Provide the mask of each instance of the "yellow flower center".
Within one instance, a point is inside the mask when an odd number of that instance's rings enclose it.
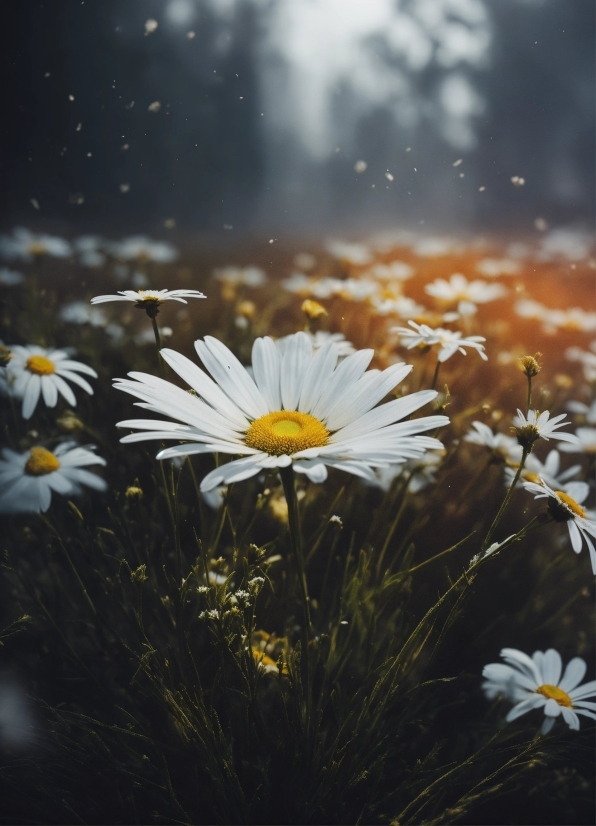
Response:
[[[523,471],[522,476],[528,481],[537,484],[541,484],[542,480],[540,476],[531,472],[527,472]]]
[[[143,290],[138,290],[139,298],[140,301],[149,302],[159,302],[160,300],[158,297],[152,294],[143,294]]]
[[[55,372],[55,366],[52,361],[44,356],[38,355],[34,355],[27,358],[26,366],[29,371],[38,375],[48,375]]]
[[[270,413],[263,416],[252,422],[246,434],[245,441],[249,447],[274,455],[290,455],[309,448],[326,445],[329,434],[322,422],[308,414],[295,411],[288,411],[284,410]]]
[[[54,454],[42,447],[33,447],[30,451],[30,455],[24,467],[26,474],[33,476],[42,476],[54,472],[60,467],[60,463]]]
[[[569,708],[573,707],[572,701],[568,694],[555,685],[545,684],[537,688],[535,691],[548,699],[553,699],[561,706]]]
[[[582,518],[586,518],[586,513],[584,509],[568,494],[562,491],[555,491],[557,498],[573,512],[577,516]]]
[[[28,247],[28,251],[30,255],[36,256],[40,256],[46,253],[46,249],[45,245],[39,242],[31,242]]]

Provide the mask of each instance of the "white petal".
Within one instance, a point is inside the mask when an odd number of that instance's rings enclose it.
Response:
[[[556,717],[561,714],[561,707],[555,699],[549,698],[546,702],[544,709],[545,716]]]
[[[256,383],[264,398],[271,412],[282,409],[281,399],[280,381],[281,365],[281,356],[278,348],[270,337],[255,339],[252,350],[252,365]]]
[[[589,486],[586,482],[577,481],[568,483],[565,488],[565,492],[569,494],[578,504],[582,504],[589,495]]]
[[[573,730],[580,730],[580,725],[579,720],[576,713],[572,710],[565,707],[561,707],[561,711],[563,716],[564,721],[568,724],[569,728]]]
[[[51,490],[46,480],[41,477],[36,480],[39,498],[40,511],[44,512],[48,509],[51,503]]]
[[[556,721],[554,717],[545,717],[544,721],[541,728],[541,734],[544,735],[548,734],[552,729]]]
[[[245,416],[237,406],[208,375],[189,359],[173,350],[165,348],[160,351],[161,355],[171,368],[185,381],[208,403],[214,407],[217,411],[243,430],[247,429],[249,423]]]
[[[511,722],[531,710],[544,705],[545,699],[540,695],[532,695],[532,696],[523,700],[514,706],[509,712],[506,717],[507,722]]]
[[[417,392],[374,408],[333,434],[332,441],[339,441],[368,433],[398,421],[433,400],[439,394],[435,390],[426,390]]]
[[[107,483],[101,477],[82,468],[76,468],[71,468],[65,469],[64,473],[74,482],[80,484],[85,485],[99,491],[103,491],[107,490]]]
[[[43,375],[41,378],[41,389],[44,401],[47,407],[54,407],[57,403],[58,393],[52,376],[48,375]]]
[[[37,405],[39,398],[41,387],[41,383],[40,376],[36,375],[32,375],[28,382],[23,396],[22,411],[22,415],[24,419],[29,419],[32,415]]]
[[[237,406],[252,418],[257,418],[269,412],[265,401],[253,380],[238,360],[228,348],[216,339],[210,336],[206,336],[204,341],[195,341],[195,347],[201,359],[219,386]]]
[[[581,534],[577,525],[573,519],[570,519],[567,523],[569,535],[570,537],[573,550],[577,553],[580,553],[582,546],[582,539]]]
[[[562,661],[560,655],[556,650],[551,648],[545,652],[543,664],[543,674],[545,683],[556,686],[558,685],[562,670]]]
[[[398,384],[411,372],[413,366],[400,363],[391,366],[380,373],[375,374],[371,371],[364,375],[356,387],[354,394],[341,394],[336,403],[332,408],[327,418],[327,427],[332,430],[337,430],[352,422],[374,407],[379,402]]]
[[[559,688],[567,693],[576,688],[581,682],[585,675],[587,667],[585,661],[579,657],[574,657],[568,664],[566,668],[562,679],[558,684]]]
[[[66,370],[59,369],[56,374],[76,384],[86,391],[88,394],[93,395],[94,391],[87,381],[77,374],[73,372]]]
[[[259,473],[262,468],[260,461],[267,458],[267,454],[262,453],[230,462],[215,469],[205,476],[201,483],[200,488],[203,491],[208,491],[222,484],[229,484],[247,479]]]
[[[70,405],[76,406],[76,399],[73,392],[64,380],[58,374],[54,374],[53,378],[57,389]]]
[[[312,345],[305,333],[296,333],[289,341],[284,352],[281,369],[280,386],[283,408],[287,410],[297,410],[304,380],[312,359]]]
[[[326,389],[310,413],[314,416],[325,421],[339,394],[354,387],[365,372],[374,354],[374,350],[361,350],[351,355],[338,365],[331,378]]]
[[[75,372],[84,373],[94,378],[98,378],[98,375],[95,370],[83,363],[66,359],[62,360],[55,357],[51,359],[57,362],[57,372],[61,372],[63,369]]]
[[[324,463],[313,460],[302,460],[300,461],[294,461],[293,466],[295,471],[306,475],[309,480],[314,483],[323,483],[327,478],[328,474],[327,469]]]
[[[586,698],[592,696],[596,696],[596,680],[593,680],[579,686],[572,690],[568,692],[570,697],[573,701]]]
[[[56,472],[48,474],[46,477],[49,487],[53,490],[63,495],[69,493],[72,489],[72,484],[64,474],[57,470]]]
[[[329,342],[315,352],[304,378],[298,406],[299,411],[309,413],[315,406],[328,384],[335,369],[338,358],[337,346],[333,342]]]

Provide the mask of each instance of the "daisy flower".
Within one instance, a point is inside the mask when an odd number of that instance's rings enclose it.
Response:
[[[71,246],[65,239],[45,234],[37,235],[22,227],[18,227],[13,230],[12,236],[0,236],[0,254],[6,258],[30,262],[45,255],[53,257],[65,258],[71,255]]]
[[[562,658],[556,650],[536,651],[532,657],[516,649],[504,648],[499,654],[506,663],[490,663],[483,668],[484,683],[482,687],[489,700],[501,695],[515,704],[505,718],[509,722],[534,709],[543,709],[545,717],[541,732],[546,735],[553,727],[557,717],[561,716],[572,730],[580,730],[579,714],[596,720],[596,703],[587,701],[587,698],[596,696],[596,680],[579,685],[586,674],[586,662],[577,656],[569,662],[562,677]]]
[[[469,281],[460,273],[454,273],[448,281],[444,279],[438,279],[425,287],[425,292],[440,301],[452,304],[458,304],[458,309],[462,316],[476,311],[476,305],[486,303],[501,298],[508,293],[506,288],[500,284],[490,283],[480,280]]]
[[[409,279],[415,274],[414,268],[404,262],[396,260],[390,263],[379,263],[370,268],[364,275],[371,277],[384,282],[390,282],[395,280],[399,282]]]
[[[115,258],[126,261],[133,260],[141,264],[153,262],[160,263],[169,263],[175,260],[178,256],[176,249],[170,244],[166,242],[154,241],[144,236],[134,236],[118,242],[114,242],[108,245],[108,249]]]
[[[527,457],[525,465],[520,475],[519,486],[525,481],[539,484],[543,481],[553,488],[563,488],[575,476],[581,471],[581,466],[577,464],[560,473],[560,453],[556,450],[551,450],[548,454],[544,463],[542,462],[532,453]],[[512,482],[517,470],[517,465],[505,467],[505,481],[508,487]]]
[[[6,376],[10,394],[22,399],[22,414],[24,419],[28,419],[32,416],[41,395],[47,407],[56,407],[59,392],[72,407],[76,405],[75,395],[66,380],[77,385],[92,396],[94,390],[79,373],[83,373],[97,379],[96,371],[81,362],[71,360],[69,351],[54,349],[47,349],[34,345],[11,345],[12,357],[6,368]]]
[[[596,428],[590,427],[578,427],[576,433],[577,441],[572,444],[560,446],[562,451],[569,452],[582,452],[588,454],[592,454],[596,453]]]
[[[518,442],[522,447],[531,448],[535,441],[542,438],[548,441],[550,438],[571,443],[575,445],[579,443],[578,437],[573,434],[564,432],[557,432],[559,428],[572,424],[568,421],[564,421],[566,414],[560,414],[550,419],[550,411],[544,411],[540,413],[536,410],[529,410],[526,417],[519,408],[513,422]]]
[[[571,482],[567,484],[565,490],[554,490],[543,481],[540,485],[529,481],[524,484],[524,488],[528,491],[535,494],[535,499],[548,498],[548,510],[552,518],[558,522],[566,522],[573,550],[577,553],[581,551],[584,539],[589,550],[593,571],[596,576],[596,551],[590,537],[596,537],[596,521],[590,519],[582,505],[589,494],[589,487],[587,483],[581,482]]]
[[[476,264],[476,270],[482,275],[486,277],[497,277],[503,275],[510,276],[517,275],[521,268],[519,262],[510,258],[500,259],[484,258]]]
[[[175,456],[219,452],[242,457],[211,471],[201,482],[202,491],[247,479],[262,471],[291,466],[314,482],[324,482],[329,466],[374,481],[374,469],[422,456],[427,449],[443,447],[437,439],[419,434],[448,424],[448,417],[437,415],[399,422],[436,397],[436,391],[421,391],[374,407],[413,370],[408,364],[395,364],[383,371],[366,371],[375,351],[357,351],[338,364],[338,347],[331,341],[315,352],[307,335],[300,331],[290,339],[283,354],[270,337],[256,339],[252,349],[253,378],[224,344],[209,336],[195,343],[196,351],[212,378],[184,356],[166,348],[160,352],[168,364],[198,395],[193,395],[168,382],[143,373],[129,373],[130,379],[116,379],[115,387],[140,399],[142,407],[177,420],[173,422],[136,419],[120,422],[117,426],[138,431],[123,438],[122,442],[171,439],[187,442],[161,451],[156,458],[167,459]]]
[[[585,421],[589,424],[593,425],[596,424],[596,400],[595,400],[589,405],[582,402],[574,401],[567,402],[567,409],[574,413],[578,414],[584,417]]]
[[[86,235],[78,238],[73,242],[73,247],[78,256],[79,262],[84,266],[92,268],[103,266],[106,262],[107,258],[104,252],[105,242],[100,236]]]
[[[0,461],[0,513],[44,512],[50,507],[52,491],[65,495],[79,494],[83,485],[99,491],[105,491],[107,487],[105,480],[83,468],[90,465],[105,465],[106,461],[94,453],[95,446],[79,447],[72,441],[62,443],[52,452],[41,446],[36,446],[22,453],[18,453],[9,449],[4,449]]]
[[[241,267],[230,266],[214,270],[213,276],[216,280],[222,283],[233,287],[244,286],[253,288],[260,287],[267,283],[267,277],[265,273],[262,269],[255,266]]]
[[[485,424],[475,420],[472,424],[472,428],[464,437],[464,441],[489,448],[500,461],[511,462],[519,462],[521,458],[522,450],[516,439],[503,433],[495,433]]]
[[[91,299],[91,304],[96,304],[117,301],[124,301],[133,302],[137,308],[143,309],[152,308],[157,308],[165,301],[172,300],[187,304],[186,298],[206,298],[206,296],[197,290],[188,289],[170,290],[164,289],[162,290],[130,290],[118,291],[118,295],[103,295],[97,296]]]
[[[354,265],[363,265],[367,264],[371,261],[372,255],[371,250],[366,245],[358,243],[352,243],[339,240],[330,239],[325,243],[325,248],[333,257]]]
[[[396,327],[389,331],[398,334],[403,344],[408,350],[421,345],[430,347],[439,344],[438,360],[442,363],[446,361],[458,351],[466,356],[465,347],[475,349],[483,360],[489,360],[484,352],[484,344],[480,344],[487,339],[479,336],[462,337],[462,332],[439,328],[431,328],[424,324],[418,324],[410,319],[408,323],[412,330],[405,327]]]
[[[590,382],[596,381],[596,341],[592,341],[589,352],[578,347],[572,347],[567,349],[565,353],[566,358],[571,361],[577,361],[581,363],[583,367],[585,379]]]
[[[370,303],[375,310],[377,314],[382,315],[394,314],[403,319],[408,319],[414,316],[418,316],[426,310],[423,306],[415,302],[412,298],[404,296],[396,296],[392,297],[382,296],[374,296],[370,299]]]
[[[336,345],[339,358],[343,358],[354,353],[355,349],[352,343],[346,340],[342,333],[333,333],[326,331],[320,330],[313,333],[309,332],[305,332],[311,343],[314,351],[318,350],[326,344],[332,342]],[[293,334],[275,340],[276,345],[280,350],[282,357],[288,344],[293,337]]]

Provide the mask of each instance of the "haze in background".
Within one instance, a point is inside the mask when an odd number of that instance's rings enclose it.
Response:
[[[56,0],[18,4],[7,27],[7,101],[2,136],[2,216],[5,226],[21,223],[107,232],[154,231],[170,219],[180,230],[226,236],[351,232],[400,226],[489,231],[501,229],[532,232],[538,216],[551,225],[592,225],[594,211],[594,6],[591,0],[126,0]],[[514,186],[512,176],[521,176],[526,184]]]

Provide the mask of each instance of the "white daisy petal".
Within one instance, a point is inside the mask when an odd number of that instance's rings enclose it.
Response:
[[[39,375],[31,375],[29,380],[27,383],[24,391],[22,407],[22,415],[25,420],[29,419],[32,415],[37,405],[39,399],[41,388],[41,380]]]
[[[282,405],[280,384],[281,366],[281,356],[278,348],[270,337],[255,339],[252,351],[252,364],[256,383],[264,398],[270,410],[280,410]]]
[[[268,409],[264,399],[253,380],[248,374],[245,369],[227,347],[212,337],[207,336],[204,341],[195,341],[195,347],[202,361],[217,383],[230,399],[234,400],[242,410],[252,418],[257,418],[267,413]]]
[[[526,713],[545,704],[545,699],[539,695],[535,695],[523,700],[515,705],[509,712],[506,717],[507,722],[511,722]]]
[[[569,693],[579,685],[584,677],[586,672],[587,667],[585,662],[581,657],[576,657],[571,659],[566,668],[562,678],[558,684],[559,688],[567,693]]]
[[[545,653],[543,663],[543,674],[544,682],[551,685],[558,685],[562,670],[562,661],[559,653],[553,649],[548,649]]]
[[[47,407],[55,407],[57,403],[58,395],[56,386],[51,377],[52,376],[44,375],[41,378],[41,390],[44,401]]]
[[[305,333],[297,333],[288,343],[282,361],[280,383],[281,397],[284,410],[297,410],[304,380],[312,359],[312,345]]]

